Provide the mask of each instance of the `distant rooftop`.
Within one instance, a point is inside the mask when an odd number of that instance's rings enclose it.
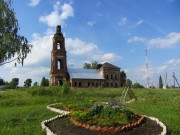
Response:
[[[103,79],[105,78],[101,75],[100,74],[98,70],[94,69],[90,69],[76,68],[68,68],[68,71],[71,79],[74,79],[72,78],[77,79]]]
[[[106,62],[101,66],[103,67],[112,68],[116,68],[120,69],[120,68],[107,62]]]

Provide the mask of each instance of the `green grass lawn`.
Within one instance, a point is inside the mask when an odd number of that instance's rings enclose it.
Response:
[[[113,97],[119,99],[123,90],[120,88],[115,88],[117,89],[112,88],[98,89],[99,88],[93,89],[72,89],[68,95],[62,94],[61,88],[45,88],[41,89],[37,87],[36,88],[26,89],[21,89],[5,91],[0,91],[0,135],[19,135],[23,134],[30,135],[41,135],[45,133],[42,131],[40,123],[44,120],[56,116],[57,114],[50,111],[46,108],[47,105],[60,102],[67,105],[71,104],[72,105],[81,106],[88,105],[93,102],[105,102],[109,100],[109,98]],[[168,129],[168,134],[175,135],[180,135],[180,89],[175,90],[169,89],[171,90],[155,90],[135,89],[134,92],[138,99],[136,102],[127,105],[125,106],[134,112],[150,116],[156,117],[166,125]]]

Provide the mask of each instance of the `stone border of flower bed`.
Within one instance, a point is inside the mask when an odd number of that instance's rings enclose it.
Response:
[[[125,130],[128,130],[135,127],[140,125],[144,120],[145,116],[146,117],[154,121],[156,121],[156,123],[160,125],[163,129],[163,130],[160,135],[166,135],[167,133],[167,129],[165,125],[160,121],[157,118],[151,117],[144,115],[140,115],[138,115],[142,117],[138,120],[138,121],[131,124],[128,124],[122,127],[116,127],[118,128],[110,127],[106,127],[94,126],[96,125],[92,126],[91,126],[87,124],[83,123],[81,123],[72,118],[69,119],[77,126],[80,126],[85,128],[88,129],[96,131],[107,132],[112,132],[117,133],[121,132]],[[47,106],[47,109],[49,109],[54,112],[60,113],[62,115],[59,115],[50,119],[46,120],[42,122],[41,123],[41,127],[46,130],[46,135],[57,135],[51,131],[46,125],[46,123],[50,122],[58,118],[68,115],[71,112],[67,111],[58,109],[51,107],[51,106],[59,104],[62,104],[60,103],[54,103],[56,104],[51,104]]]
[[[94,125],[92,126],[85,123],[82,123],[78,121],[71,117],[70,119],[76,126],[83,127],[90,130],[94,131],[107,132],[119,133],[125,130],[129,130],[140,125],[141,124],[142,124],[145,118],[143,115],[137,115],[141,118],[137,119],[139,120],[135,122],[134,123],[125,125],[121,127],[102,127]]]
[[[60,115],[56,115],[58,116],[49,119],[41,122],[41,126],[43,130],[44,128],[46,131],[46,135],[58,135],[54,133],[46,126],[46,123],[50,122],[58,118],[65,116],[69,114],[69,111],[62,110],[51,107],[51,106],[59,104],[62,104],[60,103],[54,103],[56,104],[51,104],[47,106],[47,109],[49,109],[54,112],[62,114]]]

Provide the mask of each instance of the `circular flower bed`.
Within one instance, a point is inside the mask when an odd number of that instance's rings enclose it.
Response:
[[[115,133],[130,129],[139,125],[143,122],[144,118],[144,116],[139,115],[132,112],[128,110],[121,106],[111,106],[107,104],[99,104],[95,103],[88,111],[77,110],[79,111],[71,111],[69,115],[70,115],[70,120],[77,126],[84,127],[84,128],[96,131],[107,132],[113,132]],[[63,107],[68,110],[70,110],[66,107]]]
[[[58,104],[53,104],[46,107],[51,110],[62,114],[63,115],[59,116],[46,120],[41,123],[42,127],[46,129],[47,134],[52,135],[56,133],[63,135],[62,133],[66,134],[70,134],[76,132],[75,135],[83,132],[83,133],[87,135],[95,134],[99,135],[103,134],[110,135],[122,132],[128,134],[128,135],[136,133],[142,133],[146,132],[148,134],[152,134],[157,133],[163,135],[167,134],[166,133],[166,126],[156,118],[135,114],[132,112],[122,107],[118,106],[113,106],[105,104],[95,104],[88,110],[71,110],[70,112],[54,108],[51,106],[55,106]],[[73,122],[69,122],[65,119],[68,119]],[[66,107],[63,107],[67,110],[70,110]],[[153,131],[152,133],[152,129],[153,127]]]

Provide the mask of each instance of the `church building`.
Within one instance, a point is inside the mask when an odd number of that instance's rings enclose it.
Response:
[[[56,33],[54,34],[53,41],[53,47],[51,53],[51,62],[50,81],[50,85],[54,86],[57,85],[61,86],[64,82],[69,81],[71,85],[71,87],[98,87],[104,85],[102,86],[109,87],[119,87],[121,86],[120,77],[120,68],[109,63],[107,63],[107,62],[102,65],[99,70],[95,69],[72,68],[68,67],[67,66],[66,52],[65,45],[65,39],[61,31],[61,26],[58,25],[56,28]]]

